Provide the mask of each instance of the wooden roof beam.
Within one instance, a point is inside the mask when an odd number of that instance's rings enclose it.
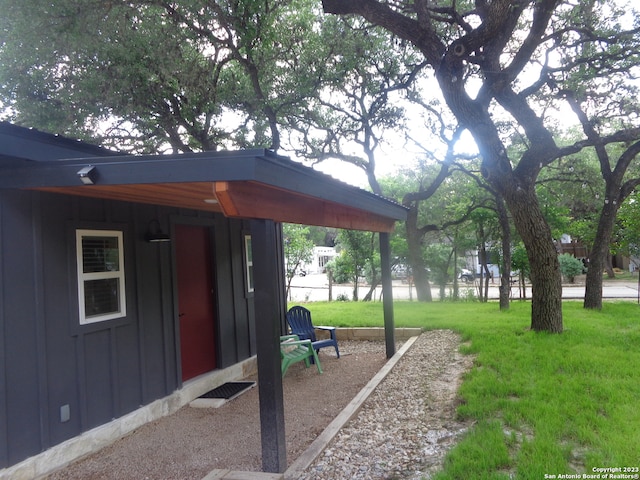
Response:
[[[346,229],[382,232],[390,232],[394,229],[395,220],[378,214],[372,211],[365,211],[314,197],[285,190],[255,182],[215,182],[214,191],[224,214],[230,217],[269,219],[279,222],[294,223],[308,225],[326,226]]]

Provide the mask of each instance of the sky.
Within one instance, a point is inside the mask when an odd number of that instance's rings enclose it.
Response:
[[[405,147],[390,148],[381,148],[376,157],[376,177],[379,179],[387,176],[391,176],[398,172],[399,169],[408,167],[413,163],[419,154],[419,152],[410,150]],[[368,188],[369,184],[364,170],[352,164],[342,161],[334,159],[327,160],[315,166],[314,169],[320,171],[346,183],[363,188]]]

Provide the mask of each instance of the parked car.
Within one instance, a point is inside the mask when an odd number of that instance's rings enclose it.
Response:
[[[407,265],[401,264],[397,264],[392,266],[391,270],[392,276],[393,279],[397,279],[404,280],[410,275],[410,269]]]
[[[473,272],[470,270],[466,269],[462,269],[459,273],[458,275],[458,279],[466,283],[473,282],[475,277]]]

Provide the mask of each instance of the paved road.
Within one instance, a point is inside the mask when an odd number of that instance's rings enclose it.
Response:
[[[325,274],[312,274],[304,277],[297,276],[293,279],[290,297],[290,301],[325,301],[329,299],[328,281]],[[603,290],[603,298],[616,299],[638,300],[638,282],[609,281],[605,280]],[[393,288],[394,299],[416,299],[415,288],[411,290],[408,285],[398,281],[393,281]],[[563,299],[583,299],[585,290],[584,284],[563,285]],[[332,289],[332,296],[335,301],[339,295],[345,295],[351,300],[354,288],[350,285],[334,285]],[[472,284],[466,284],[460,283],[460,293],[463,297],[468,289],[475,292],[476,287]],[[489,298],[498,299],[498,285],[489,285]],[[369,290],[369,285],[359,285],[358,298],[362,299]],[[518,287],[514,286],[512,290],[512,298],[517,299],[520,295]],[[437,286],[432,286],[432,293],[434,298],[438,298],[439,290]],[[379,299],[381,295],[381,287],[377,287],[375,298]],[[531,298],[531,288],[527,287],[527,298]]]

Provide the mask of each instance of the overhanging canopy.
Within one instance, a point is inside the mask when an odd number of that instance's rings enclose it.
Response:
[[[382,232],[391,232],[396,221],[406,219],[406,209],[399,204],[347,184],[266,150],[247,150],[235,152],[210,152],[174,155],[118,156],[89,157],[47,161],[25,161],[5,169],[0,177],[0,188],[32,189],[98,198],[121,200],[221,212],[230,217],[266,219],[283,222]],[[78,172],[87,166],[93,166],[93,184],[86,185],[81,182]]]

